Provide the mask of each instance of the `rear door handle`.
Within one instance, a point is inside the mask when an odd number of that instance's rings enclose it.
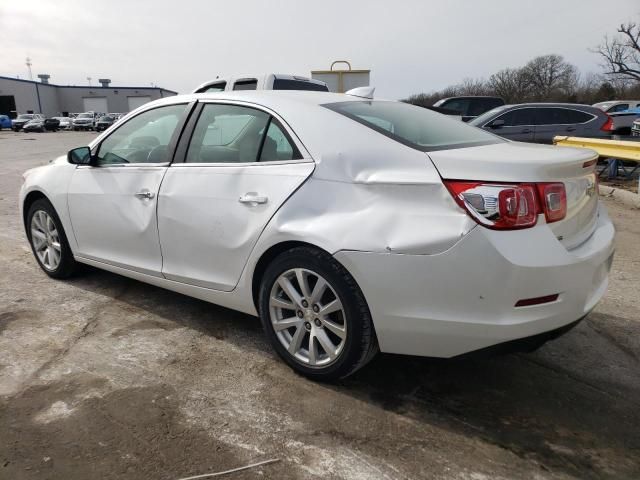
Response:
[[[523,129],[522,132],[524,134],[531,133],[531,130],[529,129]]]
[[[568,127],[567,126],[566,131],[574,131],[577,129],[574,127]]]
[[[138,192],[137,191],[134,195],[138,198],[143,199],[151,199],[155,197],[154,193],[147,190],[143,190]]]
[[[240,203],[248,204],[254,206],[260,204],[264,204],[268,202],[268,197],[264,196],[261,196],[254,192],[249,192],[239,198]]]

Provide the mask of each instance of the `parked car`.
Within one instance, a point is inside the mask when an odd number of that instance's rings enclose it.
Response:
[[[72,119],[69,117],[53,117],[53,119],[58,120],[59,124],[59,128],[62,130],[70,130],[72,127]]]
[[[25,124],[23,129],[26,132],[36,131],[34,132],[56,131],[59,129],[60,121],[54,118],[34,118],[34,119]]]
[[[72,123],[74,131],[81,130],[94,130],[94,125],[95,117],[93,112],[86,112],[78,114],[73,120]]]
[[[635,137],[639,137],[640,135],[640,119],[638,119],[633,122],[631,130],[631,135]]]
[[[44,116],[40,114],[19,114],[12,122],[12,129],[17,132],[23,128],[25,124],[32,120],[37,119],[44,119]]]
[[[219,78],[204,83],[196,88],[192,93],[208,93],[224,91],[253,90],[289,90],[320,91],[329,92],[328,88],[325,82],[301,76],[282,74],[271,74],[245,75],[223,78]]]
[[[26,232],[37,263],[50,278],[67,278],[81,262],[260,317],[273,348],[295,370],[314,379],[327,380],[345,377],[367,363],[377,351],[448,358],[509,341],[509,349],[522,342],[530,349],[570,329],[592,310],[605,293],[614,247],[614,227],[598,198],[594,151],[510,142],[446,116],[404,103],[322,92],[266,92],[259,91],[177,96],[151,102],[89,143],[46,165],[25,172],[19,202]]]
[[[454,115],[461,115],[464,122],[467,122],[488,111],[505,104],[504,100],[500,97],[480,96],[463,96],[461,97],[451,97],[442,99],[436,102],[433,106],[453,112]]]
[[[111,125],[117,121],[117,120],[115,116],[105,115],[106,116],[101,116],[96,123],[95,128],[98,132],[105,130],[111,126]]]
[[[609,101],[601,102],[593,104],[594,107],[596,107],[609,114],[623,111],[640,107],[640,100],[619,100],[615,101]]]
[[[12,123],[10,117],[6,115],[0,115],[0,130],[2,130],[2,128],[6,128],[11,129],[12,127]]]
[[[636,107],[628,110],[617,111],[613,113],[609,113],[612,119],[613,123],[613,129],[612,133],[616,135],[630,135],[631,131],[631,127],[636,119],[640,118],[640,107]]]
[[[598,108],[586,105],[554,103],[527,103],[529,104],[508,105],[496,108],[471,121],[471,125],[488,130],[507,139],[518,141],[552,144],[554,136],[603,137],[611,135],[614,127],[611,117]]]

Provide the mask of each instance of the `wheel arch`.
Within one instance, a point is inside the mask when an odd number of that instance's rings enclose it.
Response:
[[[264,274],[269,264],[279,255],[287,251],[297,247],[307,247],[322,251],[329,254],[326,250],[313,244],[307,242],[295,240],[290,240],[274,244],[262,253],[253,270],[251,288],[253,304],[258,312],[259,310],[259,306],[258,301],[259,297],[260,285]]]
[[[42,191],[38,190],[31,190],[25,197],[22,210],[23,222],[26,229],[27,225],[27,217],[30,209],[34,202],[40,199],[44,199],[53,205],[51,201]]]

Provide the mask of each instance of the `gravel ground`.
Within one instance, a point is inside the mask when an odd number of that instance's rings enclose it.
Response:
[[[37,266],[26,243],[18,213],[17,200],[22,172],[74,147],[86,144],[93,134],[70,132],[27,134],[2,131],[0,141],[0,478],[13,479],[173,479],[232,468],[275,457],[280,462],[239,473],[228,478],[327,479],[400,479],[431,478],[473,479],[640,478],[640,213],[605,200],[619,233],[609,292],[594,312],[572,331],[531,354],[516,354],[481,360],[449,361],[382,355],[355,376],[337,385],[315,384],[293,373],[271,353],[257,319],[93,268],[64,283],[47,278]]]

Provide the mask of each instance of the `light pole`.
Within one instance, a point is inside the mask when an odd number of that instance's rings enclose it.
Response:
[[[91,83],[92,77],[86,77],[88,82],[88,85],[91,86]]]
[[[29,75],[29,79],[32,80],[33,80],[32,73],[32,68],[31,70],[32,63],[30,58],[28,56],[26,59],[26,65],[28,69]]]

